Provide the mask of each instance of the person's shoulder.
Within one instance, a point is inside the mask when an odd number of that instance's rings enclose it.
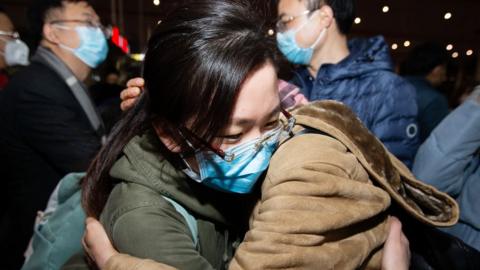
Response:
[[[318,133],[309,133],[297,136],[294,137],[283,143],[275,153],[271,160],[271,167],[280,168],[285,171],[295,170],[299,168],[303,168],[306,164],[318,164],[322,163],[341,164],[348,164],[352,166],[350,156],[347,148],[341,141],[334,137],[322,132]]]
[[[136,183],[122,181],[115,186],[110,194],[106,204],[102,212],[102,220],[106,223],[111,225],[115,224],[118,220],[123,219],[123,223],[129,217],[136,217],[143,214],[142,213],[154,214],[158,216],[167,215],[172,212],[173,208],[165,198],[158,192],[146,186]],[[138,221],[134,220],[127,221],[133,224]]]
[[[128,182],[121,182],[116,184],[109,196],[107,203],[104,209],[104,212],[112,212],[116,216],[120,216],[130,211],[137,209],[148,207],[154,207],[160,210],[168,206],[167,201],[156,191],[146,186],[140,184]]]
[[[58,91],[58,89],[67,89],[68,86],[57,73],[43,64],[35,62],[32,62],[30,65],[24,68],[14,75],[12,79],[7,87],[12,89],[14,91],[21,91],[27,93],[33,93],[37,94],[41,96],[47,96],[53,93],[64,93],[67,91]]]
[[[57,81],[62,81],[62,79],[56,74],[54,70],[41,63],[34,61],[28,66],[22,69],[17,73],[15,75],[12,79],[12,81],[18,81],[18,83],[36,83],[39,81],[46,81],[44,80],[52,81],[50,80]]]
[[[416,92],[414,87],[409,81],[397,74],[391,71],[385,70],[381,70],[371,74],[370,80],[375,86],[376,91],[384,95],[395,99],[401,96],[404,99],[414,100],[416,96]]]
[[[173,205],[159,193],[147,187],[140,184],[127,182],[121,182],[114,187],[102,212],[100,219],[108,232],[113,235],[115,231],[120,234],[129,233],[133,233],[133,230],[141,227],[145,230],[159,231],[180,225],[183,229],[188,230],[181,218],[180,214],[176,211]]]
[[[369,76],[373,82],[374,82],[380,85],[384,85],[390,83],[403,84],[407,84],[410,86],[412,85],[404,78],[392,71],[388,70],[377,70],[377,71],[370,73]]]

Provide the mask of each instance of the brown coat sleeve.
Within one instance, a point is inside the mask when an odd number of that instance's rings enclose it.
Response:
[[[345,146],[331,137],[315,134],[310,134],[293,138],[281,146],[272,159],[265,181],[262,186],[262,196],[252,219],[251,227],[233,259],[230,269],[355,269],[365,266],[369,268],[380,268],[381,249],[387,234],[387,217],[384,212],[390,204],[390,197],[385,191],[372,185],[368,175],[353,154],[347,151]]]

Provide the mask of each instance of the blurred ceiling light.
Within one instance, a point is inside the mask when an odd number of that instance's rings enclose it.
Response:
[[[362,18],[359,17],[355,18],[354,23],[356,24],[360,24],[362,20],[360,19]]]
[[[448,12],[446,14],[445,12],[444,19],[447,20],[448,20],[452,18],[452,13]]]
[[[398,48],[398,44],[397,43],[393,43],[391,47],[392,49],[393,50],[399,49]]]
[[[404,43],[404,47],[409,47],[411,44],[412,43],[408,40],[407,39]]]
[[[384,13],[388,13],[390,9],[389,6],[385,6],[382,8],[382,12]]]
[[[153,3],[155,6],[159,6],[160,4],[160,0],[153,0]]]
[[[466,55],[469,56],[473,55],[473,50],[467,50]]]
[[[457,52],[455,52],[452,54],[452,58],[458,58],[459,57],[459,53]]]
[[[133,60],[138,61],[140,62],[144,60],[145,54],[139,53],[135,54],[131,54],[130,56]]]
[[[446,47],[447,52],[448,51],[451,51],[453,49],[453,45],[452,44],[448,44]]]

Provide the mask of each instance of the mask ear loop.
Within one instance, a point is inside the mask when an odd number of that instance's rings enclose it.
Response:
[[[327,28],[326,27],[322,29],[322,30],[315,42],[308,48],[310,48],[314,49],[320,42],[324,37],[325,37]],[[306,22],[305,22],[302,24],[296,29],[294,29],[292,30],[293,34],[293,38],[294,38],[296,43],[297,43],[296,38],[297,33],[303,29],[310,21],[312,18],[313,17],[309,17]],[[322,12],[321,14],[323,14]]]
[[[49,40],[46,41],[50,41],[48,42],[55,44],[61,48],[69,52],[73,53],[75,52],[75,48],[72,48],[65,45],[59,42],[60,43],[56,43]],[[74,30],[74,28],[62,25],[54,24],[55,23],[50,23],[51,26],[56,28],[68,31],[70,31]]]
[[[325,37],[327,28],[323,28],[321,34],[320,32],[319,36],[312,46],[309,48],[315,49],[322,39]]]

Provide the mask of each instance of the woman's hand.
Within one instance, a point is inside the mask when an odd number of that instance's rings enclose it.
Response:
[[[403,234],[402,229],[402,225],[400,221],[395,217],[389,217],[390,228],[389,233],[386,241],[384,247],[384,252],[382,262],[382,270],[408,270],[410,263],[410,257],[409,242],[405,235]]]
[[[122,101],[121,106],[121,110],[124,111],[131,109],[135,104],[143,89],[145,83],[143,78],[134,78],[129,80],[127,83],[127,88],[122,91],[120,95],[120,97]]]
[[[94,218],[88,217],[86,220],[85,232],[82,240],[82,244],[85,250],[91,259],[95,262],[99,269],[103,269],[109,259],[118,253],[114,248],[103,227],[101,223]]]

